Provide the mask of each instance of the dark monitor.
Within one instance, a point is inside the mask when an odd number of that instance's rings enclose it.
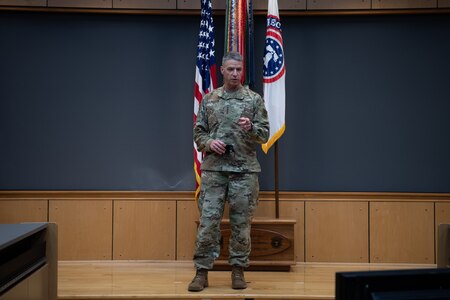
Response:
[[[450,224],[439,224],[438,227],[438,232],[437,255],[437,266],[440,268],[450,268]]]
[[[22,224],[1,224],[0,231],[0,299],[4,299],[1,296],[20,282],[25,278],[43,266],[48,262],[46,253],[47,241],[47,223],[24,223]]]
[[[434,268],[432,269],[417,269],[397,270],[375,271],[341,272],[336,272],[336,285],[335,300],[393,300],[446,299],[450,299],[450,268]]]

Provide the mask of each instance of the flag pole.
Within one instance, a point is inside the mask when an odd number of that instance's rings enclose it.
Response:
[[[274,145],[274,154],[275,196],[275,217],[279,219],[279,169],[278,140],[283,134],[285,130],[285,63],[283,47],[282,30],[281,22],[279,16],[278,4],[277,0],[268,0],[267,22],[264,55],[263,80],[264,97],[270,125],[270,135],[266,144],[262,144],[263,151],[267,154],[270,147]]]
[[[278,164],[278,142],[277,140],[274,144],[275,148],[274,155],[275,155],[274,164],[275,186],[275,215],[276,219],[279,219],[279,174],[278,169],[279,171]]]

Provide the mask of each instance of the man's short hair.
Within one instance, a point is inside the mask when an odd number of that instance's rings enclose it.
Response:
[[[241,62],[243,61],[242,55],[238,52],[234,51],[230,51],[225,54],[222,59],[222,65],[226,63],[225,62],[229,60],[233,60]]]

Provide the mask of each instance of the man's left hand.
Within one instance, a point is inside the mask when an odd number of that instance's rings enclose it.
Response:
[[[253,125],[250,119],[246,117],[241,117],[238,122],[238,123],[244,131],[249,131],[251,130]]]

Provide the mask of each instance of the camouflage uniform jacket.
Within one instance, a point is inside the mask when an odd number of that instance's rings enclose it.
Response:
[[[204,96],[202,100],[194,127],[194,140],[199,151],[204,152],[204,158],[200,170],[217,171],[242,172],[260,172],[261,168],[256,156],[256,146],[267,142],[269,135],[269,124],[267,112],[265,108],[264,102],[260,95],[246,87],[243,87],[237,91],[232,93],[228,93],[221,87]],[[227,145],[232,145],[232,150],[222,155],[217,154],[210,149],[211,142],[217,139],[222,141]],[[248,132],[243,130],[238,123],[239,117],[248,117],[253,123],[252,129]]]

